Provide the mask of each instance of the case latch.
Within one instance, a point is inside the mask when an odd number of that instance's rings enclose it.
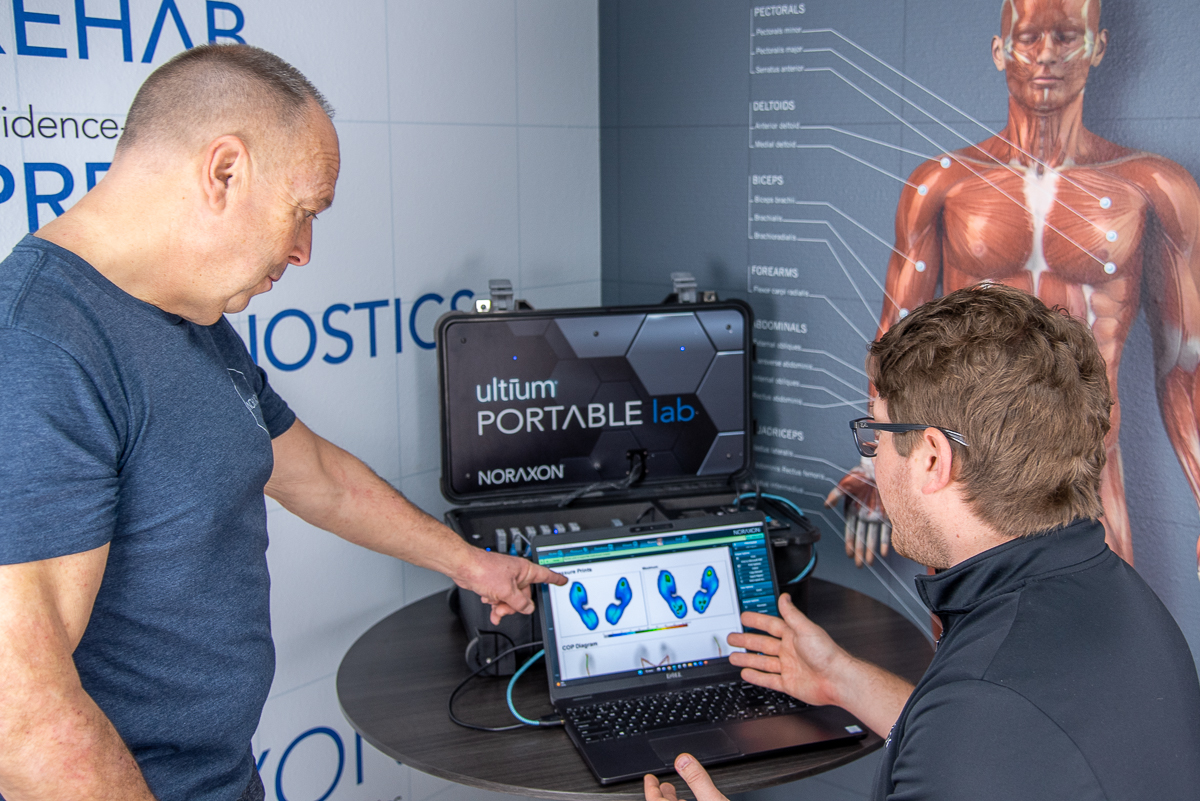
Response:
[[[672,272],[671,276],[673,284],[673,291],[679,303],[695,303],[697,299],[696,289],[697,285],[696,280],[692,274],[687,272]]]
[[[665,299],[664,303],[690,304],[699,302],[704,303],[719,302],[717,292],[709,290],[698,292],[696,280],[692,274],[687,272],[672,272],[671,276],[673,284],[673,292]]]
[[[475,312],[480,313],[485,313],[503,311],[525,311],[533,309],[532,305],[521,299],[514,300],[511,279],[490,279],[489,284],[490,299],[476,299],[475,304]]]

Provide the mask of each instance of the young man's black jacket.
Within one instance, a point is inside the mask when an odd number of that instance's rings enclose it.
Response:
[[[1103,527],[1096,521],[1079,521],[1067,527],[1005,543],[938,574],[916,578],[920,595],[945,626],[934,660],[910,697],[887,742],[875,789],[876,799],[957,799],[1020,801],[1035,799],[1200,799],[1200,689],[1194,659],[1174,619],[1137,573],[1105,546]]]

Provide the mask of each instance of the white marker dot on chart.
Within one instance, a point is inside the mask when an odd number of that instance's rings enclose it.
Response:
[[[899,311],[899,319],[903,319],[908,316],[909,312],[907,309],[901,308]]]
[[[1116,263],[1111,262],[1107,262],[1103,268],[1105,273],[1111,275],[1115,273],[1117,269]]]
[[[926,268],[926,263],[923,261],[917,261],[915,264],[915,268],[917,272],[924,272]]]
[[[1109,230],[1106,235],[1106,239],[1110,242],[1115,242],[1118,238],[1118,233],[1113,230]]]
[[[923,196],[927,194],[928,190],[927,185],[920,185],[917,190],[919,195]]]
[[[941,167],[945,169],[950,167],[951,163],[951,159],[948,157],[943,157],[940,161]]]
[[[1106,209],[1110,208],[1112,204],[1111,198],[1107,197],[1102,197],[1099,202],[1102,209]]]

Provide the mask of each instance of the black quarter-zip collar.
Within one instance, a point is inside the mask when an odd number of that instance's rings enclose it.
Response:
[[[939,616],[967,612],[990,599],[1018,589],[1030,582],[1061,573],[1084,569],[1090,561],[1100,557],[1108,550],[1103,526],[1096,520],[1085,519],[1035,535],[1014,539],[976,555],[936,575],[917,576],[915,580],[919,595],[930,610]]]

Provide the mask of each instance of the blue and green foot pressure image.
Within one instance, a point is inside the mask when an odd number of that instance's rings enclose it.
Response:
[[[696,612],[703,614],[707,609],[712,597],[720,584],[713,567],[709,566],[703,572],[701,580],[701,589],[693,596],[692,605]]]
[[[686,602],[678,596],[676,581],[673,575],[665,570],[661,570],[658,577],[658,588],[660,593],[669,606],[675,617],[681,619],[686,615],[687,609]]]
[[[617,582],[614,593],[616,599],[615,603],[611,604],[606,608],[605,615],[606,619],[610,625],[616,625],[622,616],[626,608],[629,604],[633,596],[629,582],[625,577],[621,577]]]
[[[586,627],[590,630],[595,630],[599,622],[599,616],[595,611],[587,607],[588,597],[586,588],[580,582],[574,582],[569,589],[569,596],[572,607],[577,611]]]

